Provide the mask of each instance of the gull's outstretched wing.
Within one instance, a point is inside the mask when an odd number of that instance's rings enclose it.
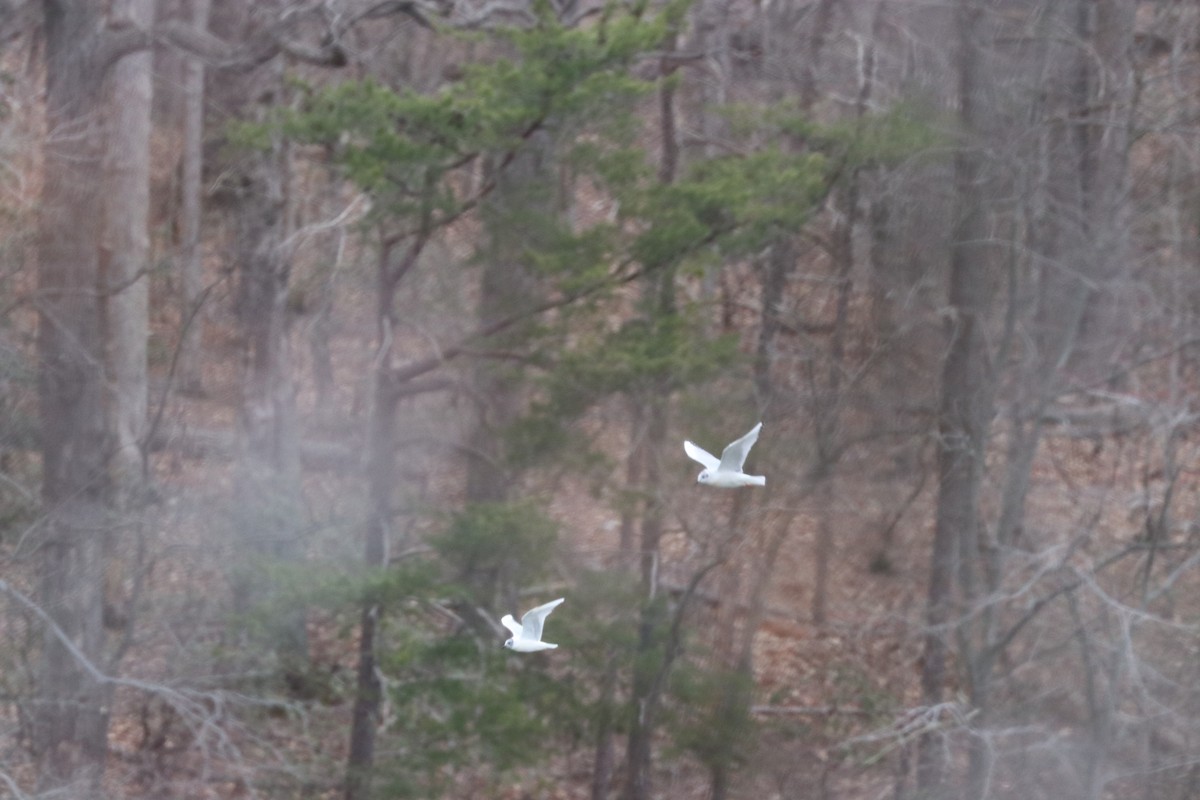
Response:
[[[689,441],[685,441],[683,446],[688,457],[702,464],[706,469],[713,470],[717,469],[720,462],[716,457],[699,447]]]
[[[560,598],[536,607],[528,611],[523,615],[521,623],[522,627],[521,637],[535,641],[541,640],[544,621],[551,611],[563,602],[565,598]]]
[[[513,633],[514,636],[521,636],[523,628],[522,625],[518,624],[510,614],[506,614],[501,620],[501,624]]]
[[[757,440],[762,426],[761,421],[750,431],[742,437],[727,446],[723,451],[719,467],[720,471],[730,471],[736,473],[742,472],[743,465],[750,450]]]

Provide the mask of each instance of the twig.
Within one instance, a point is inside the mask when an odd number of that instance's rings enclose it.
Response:
[[[844,715],[869,716],[869,712],[856,707],[826,706],[772,706],[761,705],[751,706],[750,713],[767,716],[801,716],[805,715],[818,716]]]

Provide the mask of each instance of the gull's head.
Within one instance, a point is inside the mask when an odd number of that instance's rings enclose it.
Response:
[[[512,649],[514,645],[514,639],[511,637],[504,642],[503,647],[508,649]]]
[[[698,474],[697,482],[702,483],[708,483],[711,477],[710,469],[704,469]]]

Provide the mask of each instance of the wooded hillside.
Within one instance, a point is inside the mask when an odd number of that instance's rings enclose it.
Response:
[[[0,787],[12,798],[621,798],[985,800],[1186,800],[1200,795],[1200,10],[1190,2],[1042,0],[0,0]],[[744,470],[766,484],[720,489],[684,451],[685,439],[716,455],[762,421]],[[501,620],[563,596],[542,633],[557,649],[515,653]]]

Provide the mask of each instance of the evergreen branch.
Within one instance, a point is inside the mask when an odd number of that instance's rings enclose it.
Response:
[[[662,268],[665,264],[644,267],[622,275],[622,271],[632,263],[631,259],[623,262],[603,280],[596,281],[589,286],[546,300],[482,326],[435,354],[389,371],[388,382],[395,392],[402,384],[436,369],[445,363],[469,352],[471,344],[502,332],[525,320],[568,305],[603,291],[619,288]],[[678,256],[681,258],[710,244],[724,234],[726,230],[715,230]]]

